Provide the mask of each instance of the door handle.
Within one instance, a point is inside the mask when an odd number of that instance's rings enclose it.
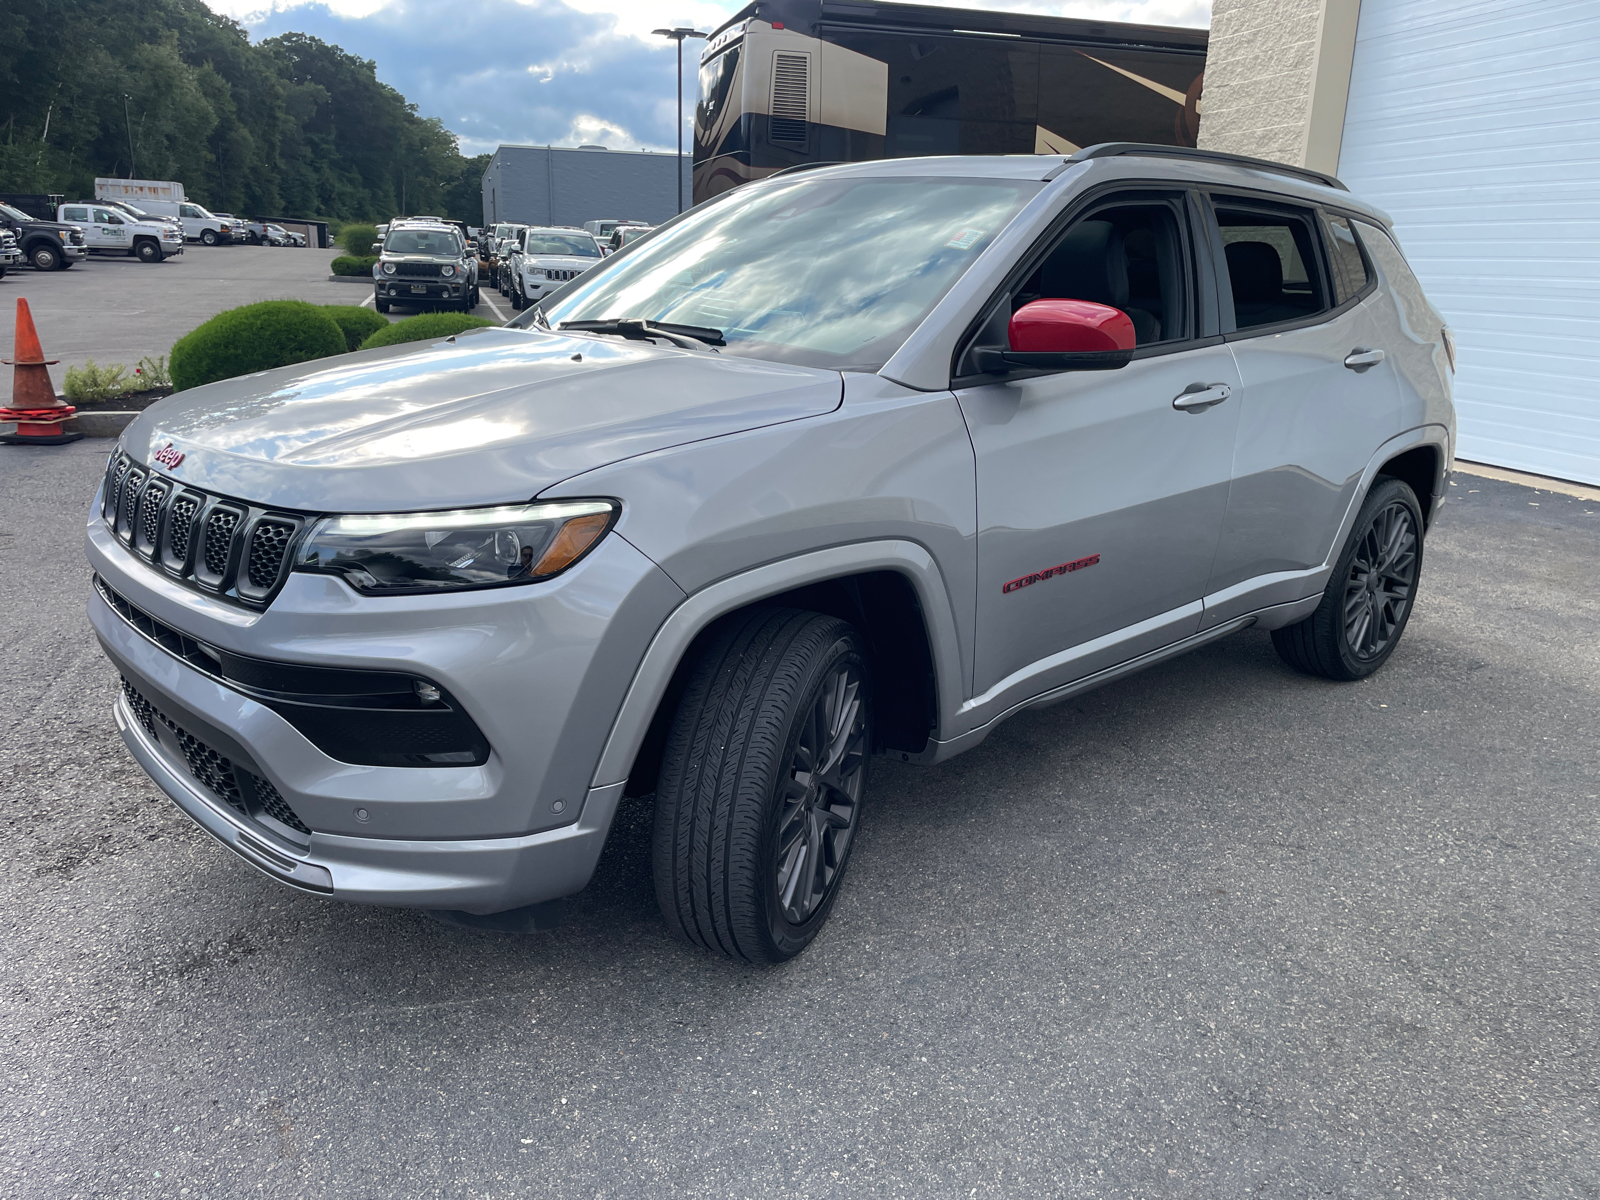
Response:
[[[1357,346],[1343,361],[1343,365],[1359,373],[1381,362],[1386,357],[1383,349],[1364,349]]]
[[[1199,413],[1225,401],[1232,395],[1231,388],[1227,383],[1210,384],[1194,383],[1185,388],[1184,392],[1175,398],[1172,403],[1174,409],[1192,413]]]

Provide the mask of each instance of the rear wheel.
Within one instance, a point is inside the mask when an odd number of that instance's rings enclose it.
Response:
[[[836,899],[860,821],[871,741],[871,691],[862,643],[851,625],[835,618],[793,609],[773,608],[737,615],[710,638],[693,670],[671,727],[658,780],[653,839],[653,872],[658,902],[669,929],[686,941],[753,963],[779,963],[801,952],[819,932]]]
[[[1384,477],[1373,487],[1359,513],[1318,608],[1304,621],[1272,632],[1274,646],[1285,662],[1306,673],[1343,681],[1359,680],[1375,672],[1392,654],[1405,630],[1414,602],[1423,552],[1423,525],[1420,507],[1410,487],[1398,480]]]

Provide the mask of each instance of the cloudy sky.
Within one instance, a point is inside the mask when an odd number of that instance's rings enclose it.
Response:
[[[427,116],[437,116],[460,137],[464,154],[488,151],[500,143],[573,145],[592,142],[616,149],[675,148],[674,53],[670,42],[649,36],[654,27],[688,25],[710,31],[744,5],[743,0],[279,0],[208,0],[212,8],[241,20],[257,40],[288,31],[306,32],[375,62],[379,78],[398,89]],[[965,0],[958,6],[1204,28],[1209,22],[1210,0]],[[695,97],[694,68],[698,52],[690,41],[685,50],[685,109]]]

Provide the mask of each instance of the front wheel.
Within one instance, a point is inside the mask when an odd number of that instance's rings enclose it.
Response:
[[[1317,609],[1301,622],[1272,632],[1274,647],[1286,663],[1303,672],[1341,681],[1359,680],[1375,672],[1394,651],[1406,627],[1414,602],[1423,552],[1423,521],[1417,498],[1408,485],[1396,479],[1383,478],[1373,487],[1360,511]]]
[[[49,271],[58,269],[62,266],[63,258],[59,251],[47,244],[39,244],[29,252],[29,260],[35,269],[41,271]]]
[[[160,248],[156,243],[148,241],[142,241],[136,245],[134,252],[139,260],[144,263],[160,263],[162,256]]]
[[[833,617],[792,609],[770,607],[733,616],[708,640],[692,670],[667,739],[657,786],[653,838],[653,875],[658,902],[669,929],[683,940],[750,962],[769,965],[794,957],[815,938],[835,902],[859,824],[872,737],[871,682],[862,643],[852,626]]]
[[[387,299],[375,298],[374,305],[376,311],[381,314],[387,314],[390,310],[390,303]]]
[[[207,246],[214,246],[219,242],[219,237],[216,231],[208,229],[202,231],[200,242]]]

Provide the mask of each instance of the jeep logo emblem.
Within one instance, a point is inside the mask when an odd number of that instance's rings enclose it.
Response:
[[[185,457],[184,453],[176,450],[171,442],[153,455],[154,461],[170,469],[175,469],[181,464]]]

